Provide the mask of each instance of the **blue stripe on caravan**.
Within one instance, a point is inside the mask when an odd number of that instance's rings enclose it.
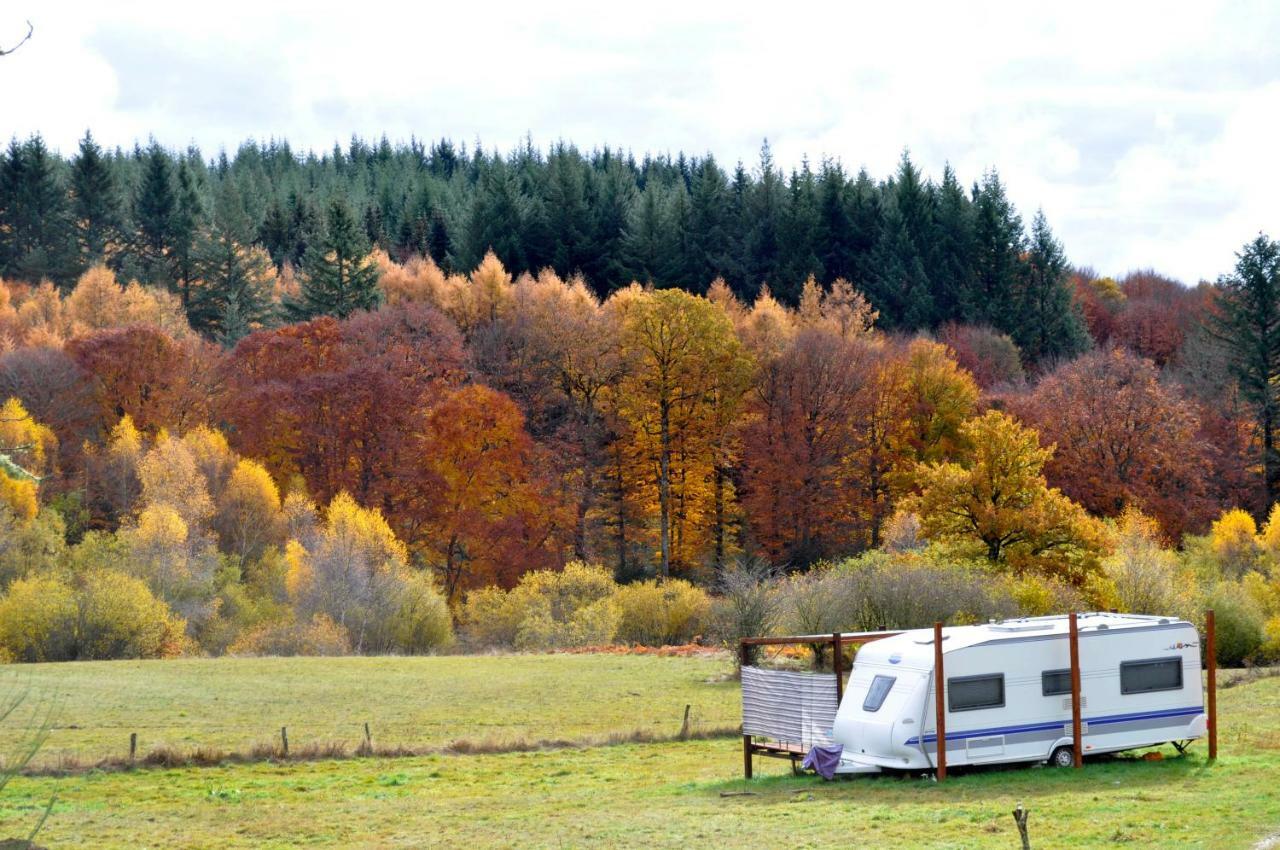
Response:
[[[1205,710],[1200,706],[1149,712],[1082,718],[1082,722],[1092,725],[1101,725],[1147,719],[1170,718],[1200,714]],[[1061,728],[1071,720],[1015,726],[996,727],[952,733],[948,732],[947,737],[948,741],[992,735],[1005,735],[1037,731],[1046,731]],[[924,743],[936,743],[936,734],[928,734],[924,736]],[[904,741],[905,745],[916,745],[921,743],[916,736]]]

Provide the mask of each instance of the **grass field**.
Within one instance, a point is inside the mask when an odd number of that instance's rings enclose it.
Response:
[[[679,730],[686,703],[695,728],[723,727],[739,723],[739,693],[726,658],[589,655],[497,655],[402,658],[328,658],[194,659],[25,665],[6,670],[8,678],[57,703],[57,723],[39,759],[46,766],[68,756],[86,763],[127,755],[130,732],[138,732],[140,754],[158,747],[205,747],[244,752],[256,744],[277,739],[281,726],[288,727],[291,744],[300,747],[317,742],[360,742],[367,721],[379,746],[432,747],[463,741],[491,745],[551,739],[577,741],[638,731],[667,736]]]
[[[1159,847],[1248,848],[1280,827],[1280,680],[1273,677],[1221,691],[1222,758],[1207,766],[1200,744],[1186,757],[1154,762],[1131,760],[1091,763],[1083,771],[1019,768],[955,775],[943,785],[916,778],[866,778],[834,783],[787,776],[785,763],[759,760],[764,779],[741,781],[741,748],[736,738],[506,754],[252,764],[175,770],[149,769],[15,780],[0,800],[0,823],[30,822],[54,790],[59,800],[40,840],[47,847],[489,847],[745,847],[749,846],[982,848],[1019,846],[1009,811],[1020,801],[1031,810],[1031,831],[1036,847]],[[543,703],[527,698],[520,734],[539,718],[581,704],[569,728],[591,734],[632,728],[645,719],[611,707],[608,693],[566,698],[583,679],[647,681],[656,687],[643,713],[675,717],[669,706],[686,700],[667,690],[682,688],[733,715],[735,686],[706,683],[724,671],[715,660],[598,657],[593,655],[456,660],[493,662],[498,670],[520,661],[560,684],[541,682]],[[490,708],[465,702],[471,695],[492,693],[464,673],[454,694],[451,712],[459,716],[487,715]],[[443,664],[418,668],[419,675],[453,670],[454,659],[425,659]],[[80,674],[57,670],[72,691]],[[362,679],[356,661],[345,678]],[[176,682],[178,673],[161,672],[159,677]],[[330,711],[341,703],[323,695]],[[252,704],[252,690],[236,698]],[[249,717],[251,704],[235,709]],[[750,796],[721,796],[751,790]]]

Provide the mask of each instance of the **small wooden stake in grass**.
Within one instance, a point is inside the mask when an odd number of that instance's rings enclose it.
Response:
[[[1028,812],[1020,802],[1012,813],[1019,831],[1023,850],[1031,850],[1027,822]]]
[[[688,739],[690,731],[690,715],[691,705],[686,704],[684,711],[682,726],[679,735],[679,739],[683,741]]]
[[[137,745],[137,733],[133,731],[130,735],[129,752],[129,758],[131,762],[135,761]]]
[[[287,733],[287,728],[282,726],[281,731],[282,749],[283,757],[287,758],[289,754],[289,745]]]
[[[364,722],[365,743],[365,747],[370,753],[372,752],[371,735],[370,728],[368,722]]]

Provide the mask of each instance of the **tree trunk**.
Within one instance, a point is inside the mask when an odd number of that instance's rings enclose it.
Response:
[[[661,574],[664,579],[669,576],[670,570],[670,456],[671,452],[670,437],[670,404],[664,400],[660,405],[660,446],[659,469],[660,525]]]

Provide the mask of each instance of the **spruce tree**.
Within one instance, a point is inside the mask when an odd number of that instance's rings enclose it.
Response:
[[[1071,358],[1089,348],[1089,339],[1082,315],[1074,301],[1068,275],[1070,268],[1061,244],[1054,238],[1042,211],[1038,211],[1034,219],[1023,272],[1020,277],[1017,304],[1018,317],[1013,335],[1027,361],[1037,362],[1052,358]]]
[[[708,155],[694,171],[689,198],[689,217],[690,267],[685,271],[691,276],[681,281],[681,286],[697,293],[704,293],[715,278],[722,277],[733,284],[741,279],[741,271],[733,260],[736,254],[728,212],[729,206],[729,194],[727,180],[712,156]]]
[[[842,168],[838,162],[824,161],[818,180],[818,205],[817,240],[821,253],[819,257],[826,279],[833,280],[840,278],[852,281],[856,276],[856,249],[853,219],[850,213],[848,181]]]
[[[195,255],[202,286],[194,291],[188,315],[193,327],[229,346],[254,328],[269,324],[274,318],[274,306],[272,300],[273,268],[269,253],[251,244],[256,229],[238,189],[233,182],[227,181],[220,185],[215,202],[211,225],[202,236]]]
[[[379,302],[378,269],[369,256],[369,247],[353,214],[343,199],[335,198],[328,208],[324,235],[309,247],[303,263],[302,291],[299,299],[289,304],[289,311],[296,318],[310,318],[321,315],[330,315],[343,318],[358,310],[374,309]]]
[[[196,252],[205,214],[198,174],[188,161],[184,160],[179,166],[177,173],[177,187],[175,211],[171,221],[171,242],[169,255],[173,270],[171,278],[185,308],[190,308],[198,281]]]
[[[787,200],[786,188],[783,176],[776,169],[767,139],[762,145],[757,178],[747,191],[747,203],[744,211],[746,220],[744,253],[746,287],[740,295],[750,300],[761,285],[767,283],[776,290],[780,283],[782,230]]]
[[[591,206],[591,249],[584,261],[582,270],[597,293],[602,296],[629,282],[626,242],[628,220],[635,197],[634,179],[620,161],[614,157],[597,179],[594,202]]]
[[[36,135],[21,145],[14,139],[0,162],[0,274],[35,283],[48,278],[63,287],[69,286],[79,273],[68,198],[57,172],[58,163],[50,154],[41,137]]]
[[[943,180],[937,192],[935,235],[930,254],[930,280],[936,318],[939,323],[963,320],[962,303],[974,287],[973,255],[974,251],[973,213],[971,203],[949,164],[944,169]]]
[[[134,242],[134,251],[144,283],[170,287],[174,284],[173,270],[169,259],[174,237],[174,220],[178,206],[173,184],[172,169],[168,153],[153,141],[142,157],[142,177],[134,198],[134,219],[137,229]]]
[[[961,297],[961,311],[966,321],[975,324],[987,324],[1012,336],[1017,333],[1018,315],[1015,294],[1021,267],[1020,259],[1024,244],[1022,222],[1007,197],[997,174],[993,170],[985,176],[981,185],[975,189],[973,202],[974,232],[973,276],[970,287]]]
[[[121,198],[111,165],[90,133],[86,132],[79,144],[79,154],[72,164],[71,178],[72,208],[80,256],[80,266],[85,267],[107,260],[119,247],[122,208]]]
[[[1220,278],[1217,285],[1216,313],[1211,314],[1209,328],[1214,337],[1222,343],[1228,353],[1231,371],[1243,398],[1253,409],[1261,442],[1265,504],[1269,506],[1280,500],[1280,449],[1277,445],[1277,432],[1280,428],[1280,244],[1261,234],[1238,253],[1235,273]]]
[[[816,181],[806,158],[800,171],[791,175],[788,199],[781,225],[781,246],[778,278],[772,287],[774,294],[786,303],[797,304],[804,281],[810,276],[822,277],[824,273],[819,259],[816,238],[818,232],[819,214]]]

